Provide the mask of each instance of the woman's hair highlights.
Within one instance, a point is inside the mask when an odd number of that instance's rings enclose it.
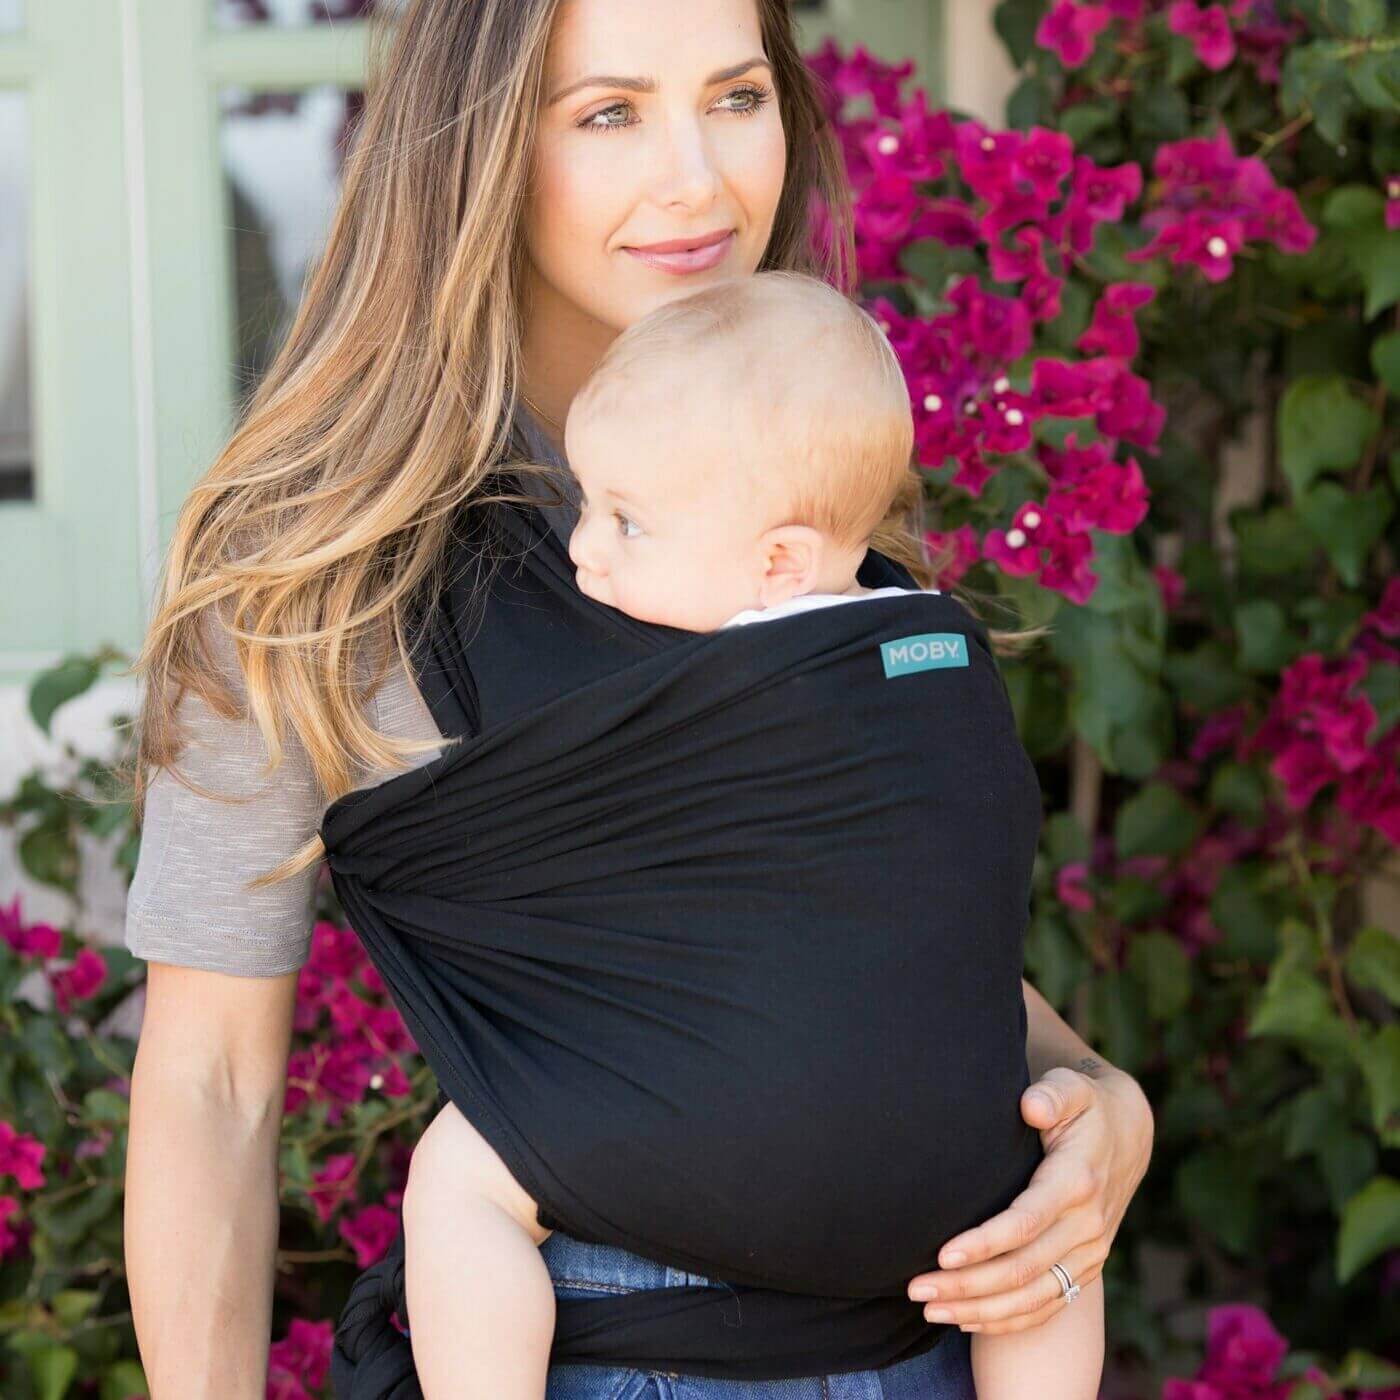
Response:
[[[559,0],[408,0],[397,14],[373,21],[367,93],[325,249],[309,276],[290,330],[218,456],[183,503],[170,545],[151,624],[133,668],[146,682],[127,779],[139,818],[150,773],[176,764],[182,745],[177,705],[192,690],[225,718],[252,717],[266,744],[270,777],[289,741],[302,744],[326,802],[356,786],[365,771],[397,768],[436,745],[387,737],[367,722],[365,703],[395,655],[408,665],[408,604],[440,575],[453,516],[463,502],[487,495],[503,461],[520,386],[525,242],[521,233],[548,39]],[[855,255],[842,156],[795,37],[788,0],[755,0],[789,147],[785,183],[762,267],[811,272],[848,291]],[[892,521],[876,543],[926,576],[919,537]],[[324,855],[318,833],[252,885],[258,888],[295,874]],[[809,209],[815,195],[829,211],[833,233],[820,257],[811,251]],[[220,640],[233,648],[247,710],[218,657]]]

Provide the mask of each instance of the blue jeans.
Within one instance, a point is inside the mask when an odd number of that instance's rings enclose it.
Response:
[[[546,1400],[975,1400],[970,1360],[971,1335],[954,1328],[931,1351],[877,1371],[850,1372],[833,1376],[762,1381],[744,1381],[580,1364],[554,1364],[548,1371]],[[540,1247],[558,1297],[585,1297],[601,1292],[615,1293],[710,1282],[705,1277],[659,1264],[621,1248],[584,1242],[556,1230]]]

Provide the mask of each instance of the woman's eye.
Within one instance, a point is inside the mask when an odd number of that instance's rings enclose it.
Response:
[[[748,116],[756,114],[770,99],[772,95],[769,89],[756,85],[748,85],[730,91],[722,101],[731,98],[743,98],[748,99],[745,105],[726,108],[737,115]],[[598,131],[621,130],[632,124],[626,121],[613,121],[605,120],[599,123],[598,118],[607,118],[611,113],[625,112],[633,105],[625,101],[619,101],[599,110],[579,125],[582,129]]]
[[[628,538],[632,537],[629,533],[629,527],[634,530],[640,533],[639,528],[630,519],[620,512],[614,512],[614,518],[619,523],[620,531],[624,538]]]

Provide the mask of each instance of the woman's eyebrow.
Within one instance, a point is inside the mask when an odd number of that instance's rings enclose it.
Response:
[[[591,86],[604,86],[642,93],[656,92],[656,80],[649,77],[638,78],[607,75],[592,75],[581,79],[557,91],[548,99],[547,106],[551,106],[579,89]],[[710,86],[739,76],[760,65],[772,71],[771,65],[765,58],[755,57],[717,71],[706,79],[705,85]]]

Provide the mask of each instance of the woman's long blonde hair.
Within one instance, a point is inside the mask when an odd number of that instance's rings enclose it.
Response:
[[[152,773],[175,765],[182,743],[176,708],[188,689],[226,718],[252,717],[267,744],[269,776],[281,762],[289,725],[305,752],[327,803],[356,786],[365,771],[403,768],[437,743],[387,737],[367,722],[365,704],[395,655],[409,667],[408,605],[417,590],[440,579],[452,517],[464,501],[486,497],[505,459],[522,373],[523,220],[549,32],[559,0],[410,0],[394,18],[373,21],[366,102],[324,252],[311,273],[285,341],[242,410],[235,431],[180,509],[148,635],[131,670],[147,679],[127,779],[139,820]],[[849,195],[840,150],[795,37],[788,0],[756,0],[787,140],[787,170],[771,238],[760,267],[809,272],[853,295],[854,249]],[[922,543],[921,483],[914,471],[873,542],[928,587],[934,580]],[[213,618],[233,645],[246,691],[246,712],[220,672],[207,623]],[[322,858],[323,844],[315,833],[294,855],[252,883],[255,889],[289,877]],[[826,206],[832,228],[823,253],[812,252],[808,210],[814,194]]]

